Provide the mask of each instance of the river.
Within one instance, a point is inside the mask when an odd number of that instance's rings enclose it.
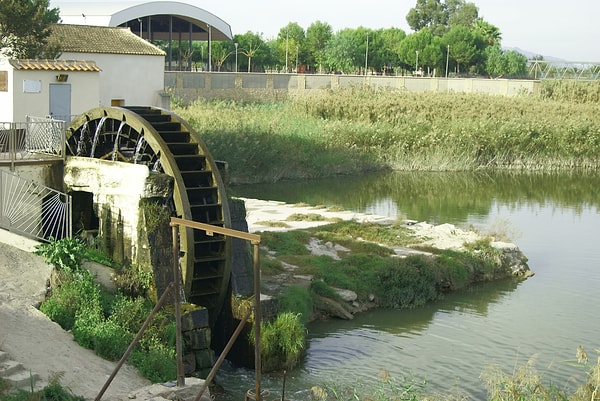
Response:
[[[442,301],[412,310],[377,310],[361,314],[351,321],[333,321],[310,324],[307,353],[303,365],[286,375],[286,398],[293,400],[308,400],[310,386],[335,383],[352,387],[360,384],[377,386],[378,376],[383,368],[396,381],[408,376],[428,382],[425,393],[466,394],[472,399],[486,399],[487,392],[480,375],[491,364],[508,373],[532,359],[544,382],[572,390],[585,376],[587,371],[576,365],[576,348],[582,345],[594,362],[600,345],[600,322],[596,305],[600,294],[600,174],[581,172],[558,173],[466,172],[461,173],[386,173],[304,182],[291,182],[231,187],[234,196],[319,205],[339,205],[349,210],[437,223],[448,223],[508,234],[527,256],[535,276],[521,282],[505,281],[476,286],[447,296]],[[244,391],[254,388],[254,372],[225,366],[216,378],[227,390],[217,399],[232,401],[244,400]],[[281,374],[263,375],[262,387],[271,391],[270,400],[281,396],[283,380]]]

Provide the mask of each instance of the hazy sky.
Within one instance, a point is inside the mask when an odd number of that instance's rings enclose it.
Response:
[[[510,48],[517,48],[536,54],[561,58],[570,61],[585,61],[600,62],[600,0],[571,0],[562,2],[543,0],[471,0],[479,9],[479,15],[488,22],[498,27],[502,34],[502,46]],[[192,4],[217,16],[230,25],[234,35],[248,32],[261,33],[265,39],[275,38],[281,28],[294,21],[305,29],[312,23],[318,20],[329,23],[335,31],[345,28],[356,28],[361,26],[373,29],[395,27],[403,29],[407,34],[411,32],[405,19],[409,9],[416,5],[416,0],[296,0],[174,0]],[[84,0],[51,0],[51,3],[69,2],[88,3]],[[94,0],[94,2],[113,2],[116,0]],[[124,4],[129,1],[125,0],[118,3]]]
[[[500,29],[503,38],[502,43],[503,47],[518,48],[538,54],[562,58],[571,61],[589,61],[600,62],[600,0],[572,0],[565,2],[550,2],[546,0],[471,0],[479,9],[480,16]],[[313,22],[318,20],[329,23],[335,31],[345,28],[354,28],[361,26],[374,29],[396,27],[410,33],[406,18],[409,9],[416,5],[416,0],[378,0],[374,1],[336,0],[302,0],[298,1],[264,0],[251,1],[243,0],[214,1],[210,2],[202,0],[192,2],[197,6],[216,15],[231,25],[233,34],[241,34],[249,31],[262,33],[265,40],[276,37],[280,29],[289,22],[296,22],[305,29]]]

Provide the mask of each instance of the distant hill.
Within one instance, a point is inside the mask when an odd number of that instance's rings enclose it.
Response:
[[[556,57],[544,55],[537,53],[521,49],[517,47],[504,47],[503,50],[512,50],[520,53],[524,55],[529,59],[532,59],[536,57],[542,56],[544,60],[552,62],[567,62],[568,60]]]

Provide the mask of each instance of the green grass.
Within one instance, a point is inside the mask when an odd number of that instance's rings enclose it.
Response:
[[[196,102],[186,107],[173,106],[173,111],[188,121],[202,137],[215,158],[229,162],[232,183],[272,182],[284,179],[317,178],[385,169],[455,171],[491,168],[551,170],[577,168],[597,169],[600,165],[600,121],[596,118],[600,111],[600,84],[584,84],[564,83],[544,83],[541,95],[506,97],[477,94],[437,93],[414,93],[390,89],[355,88],[316,92],[277,103]]]
[[[419,242],[407,228],[394,225],[364,224],[349,221],[325,225],[313,229],[282,232],[266,232],[261,235],[261,242],[270,253],[270,257],[297,267],[296,274],[312,275],[321,287],[310,288],[316,294],[324,294],[323,286],[342,288],[356,292],[360,302],[365,302],[372,294],[376,296],[379,306],[389,308],[410,308],[420,306],[443,297],[446,292],[464,288],[473,283],[493,280],[510,276],[503,262],[501,252],[490,246],[489,240],[483,240],[471,245],[464,251],[431,249],[436,256],[417,255],[400,258],[395,256],[391,246],[420,247]],[[339,260],[323,255],[311,255],[307,247],[311,238],[342,245],[350,251],[338,251]],[[295,289],[295,293],[284,294],[284,303],[289,310],[299,313],[306,313],[306,308],[297,306],[304,304],[298,299],[306,299],[305,293]]]
[[[45,257],[48,262],[55,265],[62,278],[53,285],[51,296],[41,304],[40,310],[66,330],[71,330],[75,341],[80,345],[90,349],[103,358],[115,361],[120,359],[153,308],[153,304],[145,297],[130,295],[138,292],[131,289],[145,287],[152,279],[139,273],[132,273],[128,280],[119,280],[120,284],[125,284],[127,288],[120,288],[116,294],[108,294],[96,283],[92,273],[82,268],[81,264],[86,254],[85,246],[80,241],[73,239],[63,239],[39,246],[37,252]],[[140,373],[152,381],[161,383],[176,378],[175,348],[173,332],[174,328],[174,318],[163,310],[156,315],[131,355],[130,362],[139,369]]]

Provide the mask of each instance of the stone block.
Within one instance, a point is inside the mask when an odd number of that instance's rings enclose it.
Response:
[[[197,351],[194,352],[196,363],[196,370],[201,370],[205,368],[212,368],[215,362],[215,357],[214,352],[210,348],[205,350]]]
[[[202,307],[198,307],[194,309],[183,313],[182,314],[181,319],[181,323],[182,331],[188,331],[209,326],[209,317],[208,310]]]
[[[205,349],[210,348],[211,338],[211,332],[210,328],[203,328],[201,329],[196,329],[188,331],[183,332],[183,336],[187,349],[194,350],[201,350]]]
[[[184,370],[184,374],[187,375],[192,375],[196,370],[196,366],[195,355],[192,353],[187,353],[182,356]]]

